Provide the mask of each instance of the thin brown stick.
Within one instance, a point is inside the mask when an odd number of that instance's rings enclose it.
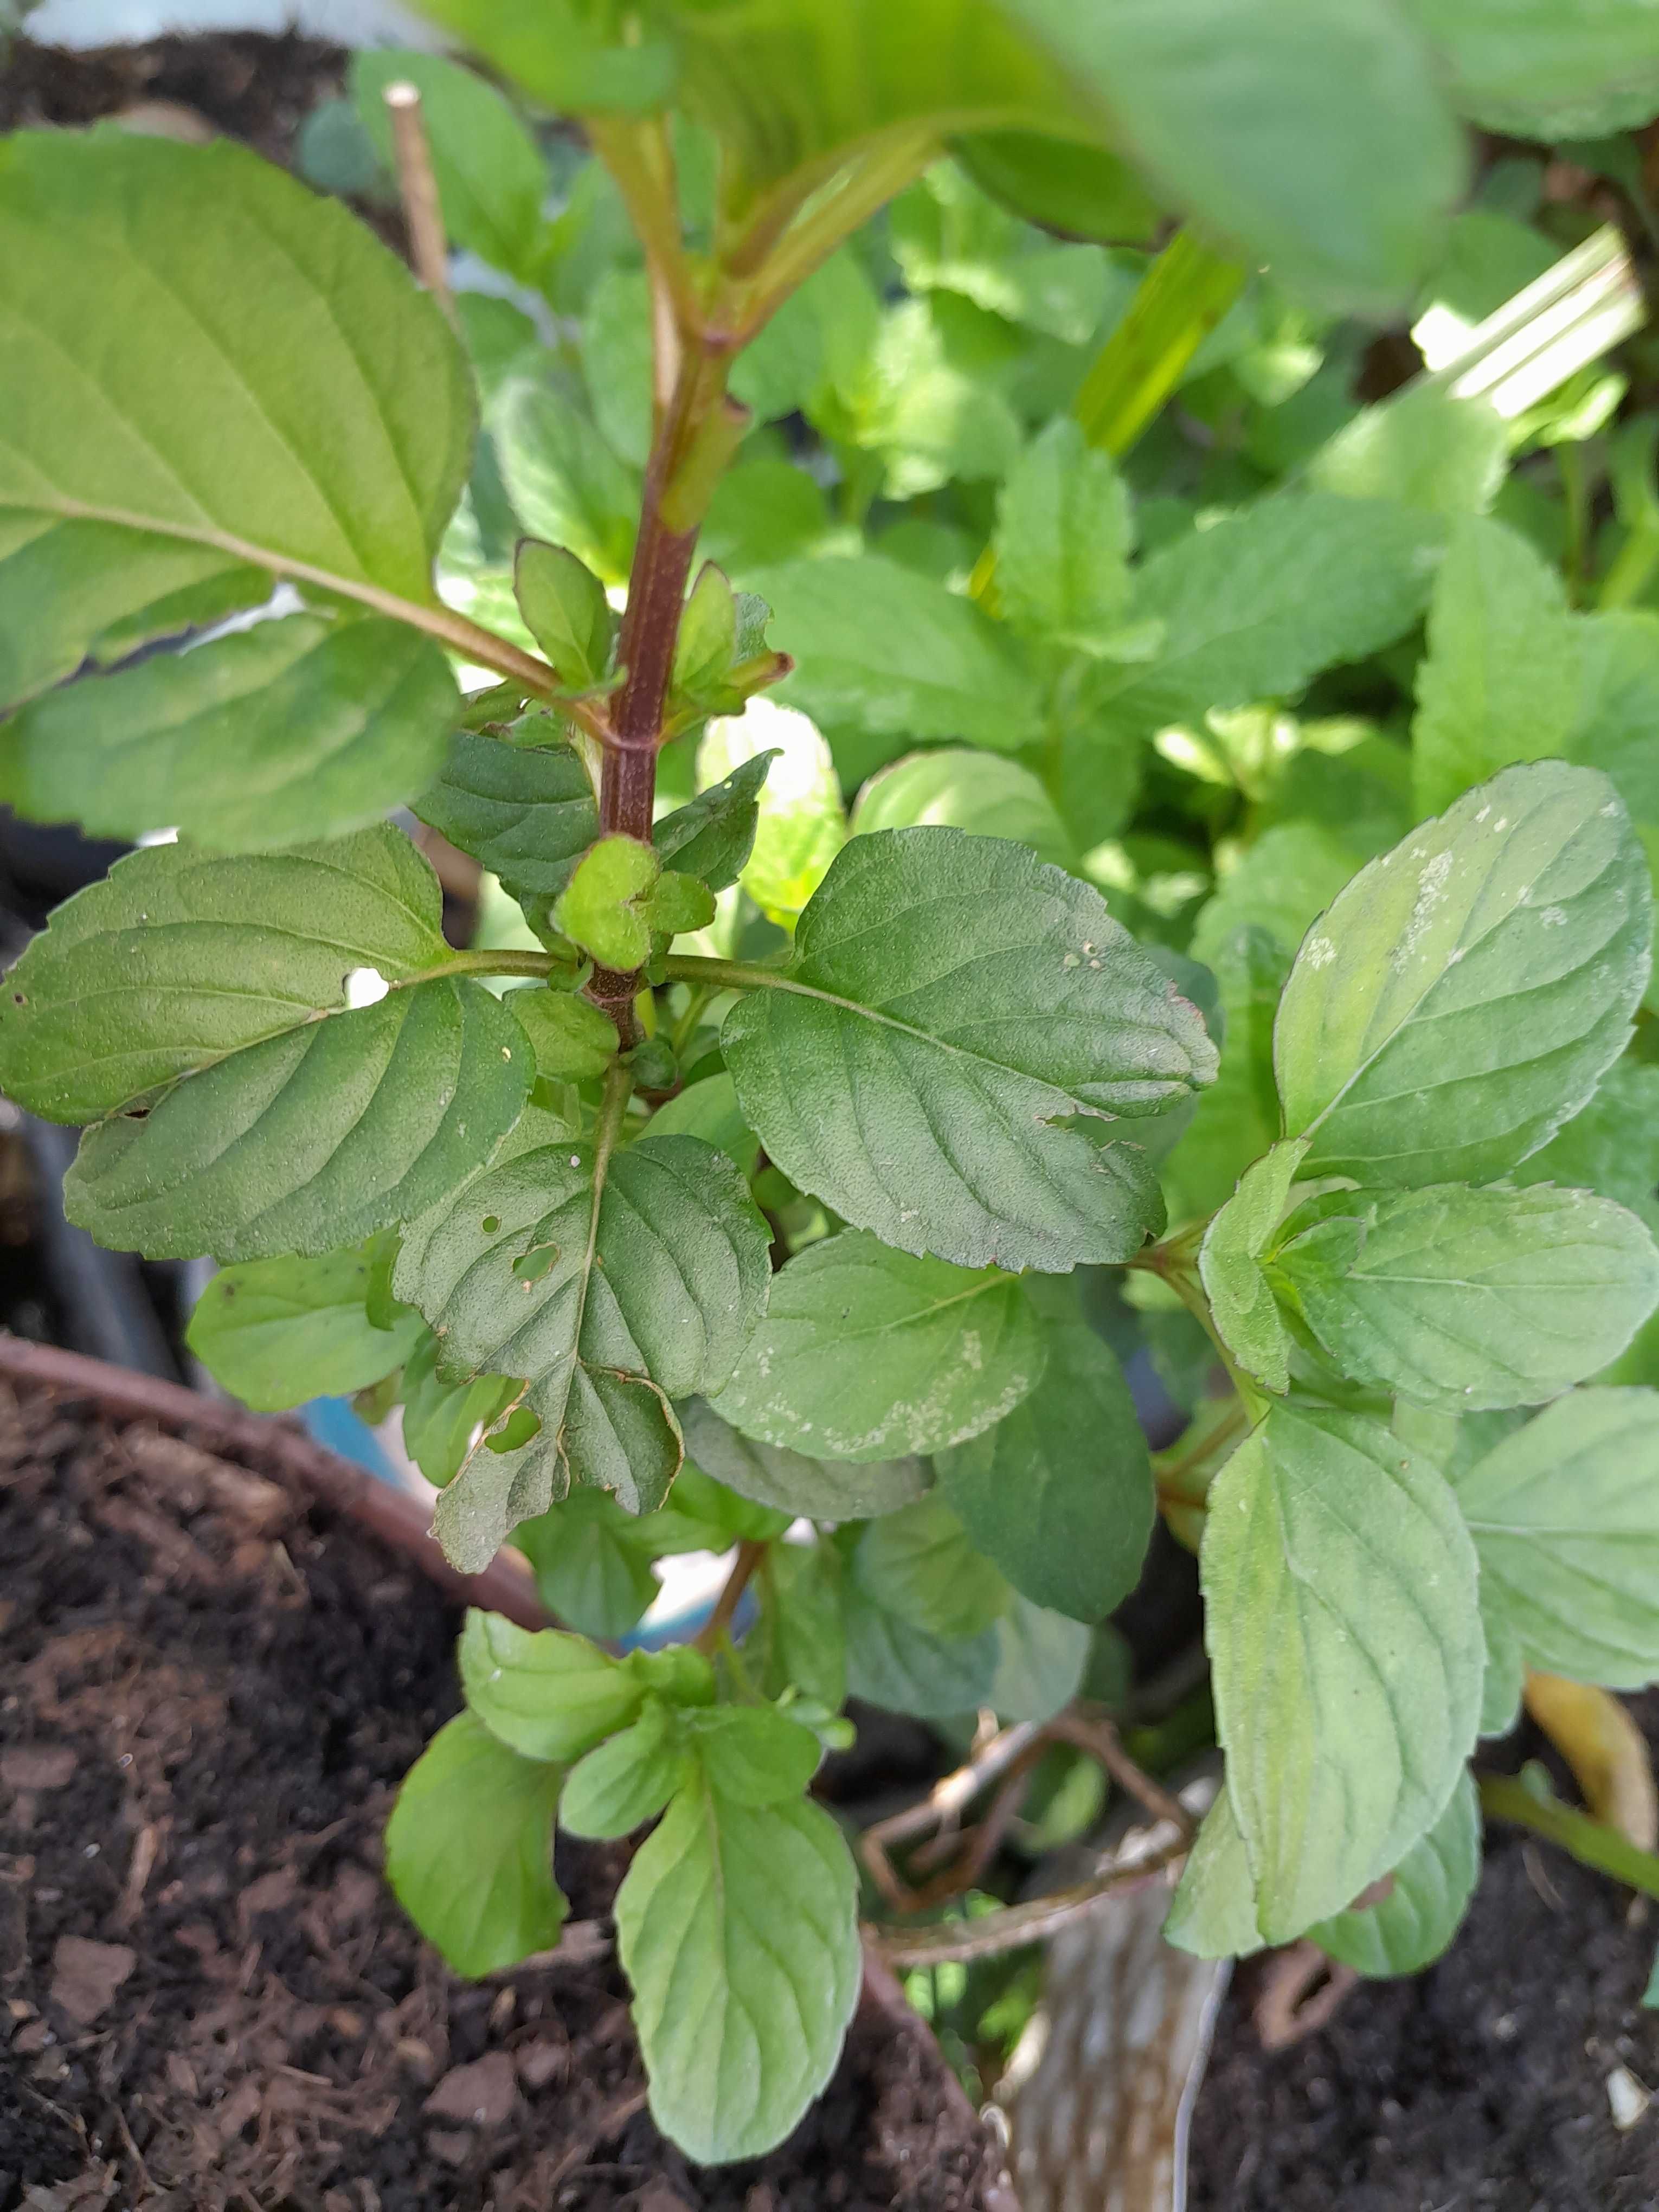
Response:
[[[414,267],[422,286],[431,294],[453,326],[457,325],[456,307],[448,277],[447,240],[440,198],[419,88],[405,79],[386,84],[383,95],[390,120],[398,186]]]
[[[462,1575],[450,1565],[430,1532],[428,1510],[421,1501],[328,1450],[286,1422],[218,1403],[185,1388],[60,1349],[0,1333],[0,1374],[100,1405],[118,1419],[148,1420],[307,1493],[367,1528],[393,1548],[413,1559],[434,1581],[471,1605],[501,1613],[524,1628],[536,1630],[551,1626],[520,1555],[505,1551],[478,1576]]]
[[[1115,1860],[1085,1883],[964,1922],[953,1922],[908,1931],[875,1930],[867,1938],[884,1961],[894,1966],[929,1966],[981,1959],[1044,1940],[1098,1907],[1107,1898],[1142,1887],[1160,1876],[1187,1853],[1188,1841],[1183,1834],[1171,1838],[1147,1854]]]
[[[729,1627],[747,1584],[765,1557],[769,1546],[763,1540],[744,1540],[739,1543],[733,1563],[708,1621],[695,1638],[696,1648],[705,1652],[713,1649]]]
[[[1103,1716],[1096,1717],[1069,1711],[1056,1717],[1048,1726],[1048,1737],[1068,1743],[1097,1760],[1125,1792],[1134,1798],[1154,1819],[1168,1821],[1190,1840],[1195,1824],[1181,1802],[1137,1765],[1124,1750],[1113,1722]]]

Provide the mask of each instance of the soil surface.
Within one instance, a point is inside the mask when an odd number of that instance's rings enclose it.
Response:
[[[19,36],[0,59],[0,131],[34,125],[82,126],[151,102],[188,111],[219,131],[240,140],[270,160],[289,162],[298,128],[313,106],[343,90],[347,55],[341,46],[293,31],[277,35],[235,31],[194,36],[169,35],[148,43],[79,52],[40,45]]]
[[[1001,2157],[958,2094],[926,2031],[873,2008],[860,2014],[830,2089],[787,2144],[763,2161],[694,2169],[652,2126],[607,1913],[629,1848],[560,1843],[556,1870],[573,1905],[562,1946],[547,1962],[472,1985],[453,1979],[403,1917],[380,1876],[380,1837],[398,1780],[456,1702],[453,1610],[407,1562],[259,1476],[142,1425],[112,1426],[71,1403],[0,1388],[0,2212],[969,2212],[988,2203]]]
[[[1416,1978],[1363,1985],[1349,1994],[1327,2027],[1279,2054],[1263,2052],[1249,2014],[1256,1973],[1239,1968],[1225,2005],[1194,2121],[1188,2212],[1652,2212],[1659,2204],[1659,2100],[1625,2134],[1613,2126],[1607,2079],[1622,2066],[1647,2090],[1659,2089],[1659,2015],[1640,2006],[1659,1937],[1659,1911],[1552,1847],[1493,1822],[1480,1887],[1460,1936],[1442,1960]],[[1659,1692],[1630,1701],[1653,1747],[1659,1752]]]

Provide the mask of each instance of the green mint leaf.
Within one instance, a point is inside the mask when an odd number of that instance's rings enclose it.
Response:
[[[465,362],[436,305],[352,214],[229,142],[193,147],[114,129],[84,136],[21,131],[0,148],[0,259],[9,270],[9,352],[0,410],[8,428],[0,464],[0,543],[9,615],[0,665],[0,701],[24,698],[73,672],[100,634],[191,586],[241,574],[243,605],[265,596],[258,570],[427,603],[432,559],[467,470],[473,425]]]
[[[510,896],[519,900],[556,898],[569,881],[575,864],[597,836],[597,811],[588,773],[573,749],[562,743],[541,746],[520,745],[483,733],[459,733],[441,775],[413,804],[418,817],[498,878]]]
[[[745,758],[725,777],[698,793],[690,802],[659,819],[653,830],[653,843],[664,866],[702,879],[711,891],[718,891],[738,881],[753,851],[758,824],[760,795],[772,763],[783,756],[775,747]]]
[[[1094,338],[1105,317],[1116,273],[1102,256],[1074,245],[1059,245],[1012,216],[962,168],[939,162],[893,203],[889,216],[889,240],[907,285],[913,293],[939,291],[968,299],[985,312],[1076,346]],[[1076,152],[1101,160],[1093,149],[1078,147]]]
[[[771,608],[770,641],[796,663],[779,696],[825,726],[854,726],[873,738],[891,738],[895,752],[928,738],[954,739],[1013,752],[1040,736],[1039,698],[1030,672],[1012,641],[968,601],[945,586],[878,555],[805,560],[761,572],[750,580]]]
[[[1083,1321],[1072,1285],[1055,1285],[1039,1309],[1047,1353],[1040,1386],[993,1427],[939,1456],[938,1474],[942,1494],[962,1519],[970,1539],[1032,1603],[1091,1624],[1103,1619],[1135,1585],[1155,1518],[1152,1479],[1146,1443],[1122,1372],[1109,1347]]]
[[[662,869],[653,849],[624,835],[610,835],[595,842],[579,862],[553,913],[557,927],[605,966],[624,973],[641,966],[650,951],[650,903]]]
[[[1282,1395],[1288,1390],[1290,1340],[1261,1262],[1278,1227],[1308,1145],[1298,1139],[1277,1145],[1243,1172],[1234,1195],[1212,1218],[1199,1253],[1200,1274],[1217,1330],[1239,1364],[1268,1390]]]
[[[744,1644],[745,1662],[752,1664],[763,1692],[775,1698],[792,1689],[817,1700],[830,1713],[839,1712],[847,1695],[847,1654],[837,1561],[825,1544],[783,1544],[769,1547],[757,1577],[760,1618]]]
[[[1620,1353],[1659,1301],[1659,1254],[1648,1227],[1622,1207],[1590,1194],[1540,1184],[1528,1188],[1442,1186],[1400,1194],[1333,1193],[1287,1221],[1270,1273],[1344,1375],[1452,1413],[1539,1403],[1601,1370]]]
[[[800,1796],[816,1772],[822,1749],[814,1732],[771,1706],[710,1705],[690,1716],[687,1738],[703,1770],[710,1790],[720,1802],[749,1807],[770,1806]]]
[[[871,1522],[862,1532],[852,1557],[853,1580],[870,1601],[908,1625],[948,1643],[968,1641],[996,1621],[1009,1604],[1009,1586],[992,1562],[976,1552],[960,1519],[938,1495],[930,1495]]]
[[[739,716],[718,718],[709,724],[697,753],[697,775],[702,783],[731,783],[744,767],[760,758],[771,763],[766,781],[756,792],[756,829],[738,878],[751,897],[770,918],[789,927],[815,892],[848,836],[838,775],[828,745],[806,716],[768,700],[756,700]]]
[[[567,550],[608,586],[626,580],[641,502],[638,475],[614,453],[581,409],[540,374],[509,378],[491,403],[485,419],[512,509],[530,537]]]
[[[579,1488],[546,1511],[518,1525],[513,1539],[534,1567],[538,1594],[552,1616],[584,1635],[599,1638],[621,1638],[635,1626],[658,1595],[659,1585],[651,1564],[665,1549],[652,1540],[652,1524],[662,1516],[629,1514],[607,1492]]]
[[[927,1460],[915,1456],[862,1462],[821,1459],[740,1433],[702,1399],[688,1399],[677,1407],[689,1456],[708,1475],[747,1500],[797,1516],[838,1522],[868,1519],[893,1511],[921,1497],[933,1480]]]
[[[1481,1821],[1474,1780],[1465,1771],[1441,1816],[1393,1870],[1389,1893],[1371,1905],[1347,1911],[1310,1929],[1310,1938],[1332,1957],[1374,1978],[1416,1973],[1442,1954],[1452,1942],[1474,1891],[1480,1869]]]
[[[1006,619],[1019,629],[1085,647],[1121,630],[1127,618],[1132,590],[1128,556],[1133,548],[1133,523],[1127,490],[1110,455],[1088,447],[1075,420],[1060,416],[1030,445],[1000,491],[998,509],[996,586]]]
[[[635,1724],[606,1739],[578,1760],[566,1778],[559,1808],[559,1825],[574,1834],[602,1840],[625,1836],[659,1813],[686,1778],[687,1757],[671,1711],[654,1698],[648,1698]]]
[[[1510,427],[1484,396],[1460,398],[1438,385],[1410,384],[1382,403],[1363,409],[1316,452],[1307,465],[1307,480],[1314,488],[1352,497],[1384,500],[1444,515],[1483,514],[1490,508],[1504,479],[1510,453]]]
[[[1652,902],[1645,857],[1609,782],[1592,771],[1545,762],[1508,769],[1363,870],[1340,895],[1303,945],[1279,1006],[1274,1054],[1287,1130],[1311,1139],[1304,1171],[1390,1184],[1489,1178],[1522,1160],[1587,1102],[1602,1073],[1621,1054],[1649,973]]]
[[[775,988],[752,992],[727,1015],[721,1042],[744,1115],[774,1160],[799,1187],[898,1248],[961,1263],[1065,1271],[1080,1259],[1122,1261],[1158,1219],[1158,1193],[1133,1127],[1115,1127],[1109,1117],[1149,1115],[1212,1080],[1217,1057],[1199,1015],[1110,916],[1099,894],[1007,842],[923,827],[857,837],[843,849],[797,928],[793,961]]]
[[[545,986],[532,986],[508,992],[504,1002],[530,1041],[538,1076],[555,1081],[583,1082],[603,1075],[617,1055],[619,1041],[615,1024],[602,1012],[576,993],[562,992]]]
[[[1201,1560],[1218,1730],[1227,1759],[1227,1786],[1257,1887],[1261,1934],[1283,1942],[1346,1907],[1437,1820],[1475,1739],[1485,1658],[1476,1609],[1474,1552],[1450,1491],[1436,1469],[1372,1422],[1278,1407],[1227,1461],[1210,1492]]]
[[[753,1501],[716,1479],[689,1460],[677,1480],[672,1498],[673,1510],[700,1528],[704,1538],[703,1548],[720,1551],[742,1540],[769,1542],[783,1536],[797,1516],[793,1512]],[[688,1400],[684,1404],[702,1409],[705,1425],[718,1421],[700,1400]],[[687,1449],[691,1451],[688,1431]]]
[[[341,835],[373,823],[420,789],[441,763],[460,699],[440,647],[399,624],[381,619],[336,620],[297,614],[51,693],[0,726],[0,782],[16,811],[36,820],[75,820],[92,834],[130,839],[168,825],[206,848],[246,851]]]
[[[428,1480],[441,1489],[456,1475],[472,1448],[475,1432],[493,1424],[519,1395],[520,1385],[510,1378],[487,1376],[459,1387],[441,1381],[436,1370],[440,1341],[426,1328],[406,1359],[402,1382],[402,1433],[404,1448]]]
[[[955,156],[981,188],[1024,220],[1068,237],[1115,244],[1146,244],[1161,226],[1162,212],[1126,161],[1101,148],[1042,136],[1034,131],[995,131],[974,133],[952,142]]]
[[[1054,1718],[1079,1692],[1089,1656],[1091,1631],[1073,1617],[1036,1605],[1016,1590],[996,1626],[1000,1653],[988,1703],[1004,1722],[1045,1723]]]
[[[1458,1504],[1471,1529],[1480,1561],[1480,1602],[1491,1643],[1513,1646],[1528,1666],[1612,1688],[1636,1688],[1659,1677],[1659,1522],[1652,1477],[1659,1446],[1659,1395],[1650,1389],[1597,1388],[1560,1398],[1453,1479]]]
[[[1162,1932],[1166,1942],[1201,1958],[1245,1957],[1263,1948],[1249,1863],[1231,1797],[1224,1784],[1203,1820],[1184,1866]]]
[[[422,0],[422,12],[457,33],[468,46],[492,61],[557,113],[647,113],[662,106],[672,90],[678,69],[675,49],[665,36],[631,41],[605,36],[613,30],[612,18],[585,0],[538,0],[538,5],[502,7],[497,0]]]
[[[1494,520],[1469,518],[1454,530],[1430,606],[1427,654],[1419,665],[1412,746],[1418,811],[1436,811],[1506,763],[1563,755],[1580,720],[1583,684],[1580,623],[1568,613],[1560,574],[1526,539]]]
[[[653,1133],[692,1135],[726,1153],[746,1180],[753,1176],[758,1164],[759,1140],[744,1122],[731,1077],[723,1071],[691,1084],[658,1107],[652,1118]]]
[[[975,376],[959,356],[944,303],[924,298],[903,300],[881,312],[864,356],[837,380],[833,404],[818,407],[819,419],[852,445],[880,458],[882,495],[894,501],[913,501],[958,478],[967,483],[1000,479],[1017,463],[1021,446],[1021,424],[1006,397],[982,375]],[[1073,325],[1086,316],[1088,297],[1103,302],[1108,283],[1097,265],[1084,271],[1085,301],[1063,279],[1055,288]]]
[[[469,1711],[495,1737],[527,1759],[567,1765],[637,1719],[647,1687],[638,1668],[605,1655],[580,1636],[556,1631],[526,1632],[498,1615],[470,1609],[459,1647],[458,1662]]]
[[[463,1711],[440,1730],[403,1782],[386,1831],[386,1874],[400,1903],[454,1973],[479,1978],[555,1946],[566,1915],[568,1903],[554,1884],[551,1869],[554,1819],[562,1776],[558,1767],[521,1756],[495,1738],[472,1713]]]
[[[303,1024],[315,1036],[331,1025],[315,1018],[343,1013],[354,1000],[353,975],[368,970],[388,986],[408,983],[448,957],[439,927],[441,897],[435,876],[404,836],[380,824],[346,839],[280,855],[210,859],[179,844],[148,848],[118,862],[108,876],[64,903],[8,975],[0,1000],[0,1060],[9,1095],[50,1120],[82,1122]]]
[[[1638,1215],[1650,1229],[1659,1232],[1659,1068],[1626,1058],[1607,1070],[1589,1103],[1516,1170],[1511,1180],[1523,1186],[1543,1182],[1592,1190]]]
[[[1229,931],[1208,954],[1220,987],[1223,1016],[1219,1069],[1216,1083],[1200,1096],[1191,1122],[1163,1172],[1172,1218],[1200,1218],[1224,1204],[1247,1166],[1267,1151],[1279,1133],[1280,1121],[1273,1060],[1273,1031],[1279,996],[1291,963],[1292,950],[1282,950],[1266,929],[1249,924]]]
[[[1243,929],[1262,933],[1282,956],[1281,981],[1310,926],[1353,876],[1364,857],[1338,831],[1309,820],[1275,823],[1261,835],[1199,912],[1191,942],[1192,957],[1216,968],[1223,947]]]
[[[518,1375],[541,1433],[514,1453],[476,1455],[439,1502],[437,1528],[452,1558],[483,1565],[515,1522],[544,1510],[575,1482],[615,1492],[635,1512],[659,1504],[683,1455],[669,1400],[724,1384],[767,1303],[769,1232],[726,1157],[690,1138],[648,1136],[609,1159],[599,1177],[590,1145],[562,1142],[526,1149],[477,1176],[407,1231],[396,1275],[398,1293],[420,1308],[443,1337],[440,1370],[459,1381],[483,1373]]]
[[[87,1129],[64,1188],[68,1215],[104,1244],[157,1258],[210,1255],[225,1261],[326,1252],[420,1213],[489,1157],[524,1113],[532,1069],[522,1032],[489,991],[473,981],[447,978],[393,992],[377,1004],[296,1028],[221,1059],[174,1085],[146,1113],[122,1112]]]
[[[716,1413],[745,1435],[807,1455],[821,1452],[831,1460],[869,1462],[932,1451],[960,1442],[999,1420],[1036,1387],[1046,1352],[1037,1319],[1017,1279],[993,1269],[969,1271],[940,1261],[901,1254],[866,1232],[845,1231],[805,1248],[773,1279],[769,1308],[714,1407]]]
[[[1029,845],[1040,860],[1064,867],[1076,860],[1072,840],[1043,785],[1030,768],[1000,756],[963,747],[939,747],[909,755],[878,772],[861,789],[852,819],[853,835],[923,825],[942,825]]]
[[[664,870],[646,908],[651,931],[666,938],[705,928],[714,921],[716,910],[714,895],[698,877],[672,870]],[[667,1088],[673,1079],[672,1074],[665,1085],[642,1086]]]
[[[1207,711],[1294,696],[1323,668],[1371,653],[1407,631],[1424,609],[1440,556],[1442,527],[1436,520],[1390,502],[1357,500],[1320,490],[1279,492],[1203,531],[1190,532],[1146,560],[1138,573],[1134,612],[1164,625],[1163,647],[1149,663],[1098,676],[1107,728],[1149,736],[1169,725],[1196,720]]]
[[[600,580],[576,556],[562,547],[526,538],[517,545],[514,568],[514,593],[526,627],[566,687],[579,692],[599,685],[608,672],[617,623]]]
[[[1646,122],[1659,106],[1659,54],[1656,54],[1650,13],[1641,0],[1604,0],[1594,9],[1560,9],[1546,0],[1506,0],[1496,8],[1475,0],[1410,0],[1407,11],[1445,59],[1461,110],[1486,129],[1549,141],[1597,137]]]
[[[757,2156],[783,2139],[832,2074],[860,1985],[862,1961],[856,1923],[856,1878],[845,1840],[828,1814],[805,1801],[754,1808],[725,1798],[701,1773],[678,1790],[659,1825],[637,1852],[615,1900],[620,1959],[634,1990],[634,2014],[649,2080],[652,2116],[661,2130],[699,2164]]]
[[[993,1624],[966,1640],[944,1640],[882,1608],[849,1577],[842,1591],[847,1692],[884,1709],[927,1718],[948,1718],[973,1711],[988,1703],[1002,1658],[1000,1624]]]
[[[494,266],[526,282],[534,282],[544,258],[544,226],[540,208],[547,187],[544,160],[538,144],[500,92],[472,70],[438,55],[409,49],[373,48],[353,53],[347,77],[357,113],[386,167],[394,167],[391,120],[383,95],[390,83],[411,82],[418,91],[446,233],[454,246],[471,250]]]
[[[1067,0],[1010,0],[1010,9],[1066,66],[1078,96],[1091,101],[1113,143],[1125,148],[1155,187],[1210,232],[1231,240],[1298,294],[1336,309],[1380,313],[1399,304],[1421,274],[1444,218],[1464,189],[1462,138],[1442,99],[1431,52],[1384,0],[1288,0],[1267,15],[1236,0],[1173,0],[1158,8],[1079,9]]]
[[[222,1270],[208,1283],[191,1317],[185,1340],[222,1386],[255,1411],[275,1412],[316,1396],[347,1395],[377,1382],[404,1364],[425,1331],[417,1314],[402,1309],[393,1328],[375,1326],[365,1310],[374,1250],[363,1246],[308,1259],[284,1256]]]

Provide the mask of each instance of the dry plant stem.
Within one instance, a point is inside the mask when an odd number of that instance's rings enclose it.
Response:
[[[1115,1727],[1109,1719],[1067,1711],[1058,1716],[1047,1726],[1048,1738],[1069,1744],[1095,1759],[1126,1794],[1133,1797],[1154,1819],[1166,1820],[1190,1839],[1196,1826],[1180,1801],[1139,1766],[1123,1748]]]
[[[1252,2015],[1263,2050],[1272,2052],[1291,2047],[1326,2025],[1361,1977],[1352,1966],[1333,1960],[1306,1937],[1280,1951],[1267,1962]]]
[[[433,295],[453,328],[457,322],[455,305],[448,278],[446,233],[419,89],[410,82],[403,79],[386,85],[383,96],[389,114],[399,191],[413,264],[421,283]]]
[[[1087,1882],[967,1921],[906,1931],[881,1930],[872,1939],[883,1959],[893,1966],[920,1966],[977,1960],[1044,1940],[1095,1910],[1108,1898],[1139,1887],[1158,1878],[1185,1856],[1188,1844],[1184,1835],[1159,1841],[1152,1850],[1115,1859]]]
[[[744,1589],[769,1549],[765,1540],[744,1540],[739,1543],[734,1560],[709,1620],[694,1639],[696,1649],[707,1654],[714,1650],[729,1628]]]

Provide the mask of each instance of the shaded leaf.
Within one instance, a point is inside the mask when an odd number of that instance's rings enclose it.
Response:
[[[349,1394],[379,1381],[405,1363],[425,1330],[418,1315],[403,1311],[391,1328],[374,1324],[366,1307],[375,1252],[368,1244],[311,1259],[284,1256],[222,1270],[209,1281],[191,1314],[185,1340],[222,1386],[258,1412],[278,1411],[317,1396]]]

